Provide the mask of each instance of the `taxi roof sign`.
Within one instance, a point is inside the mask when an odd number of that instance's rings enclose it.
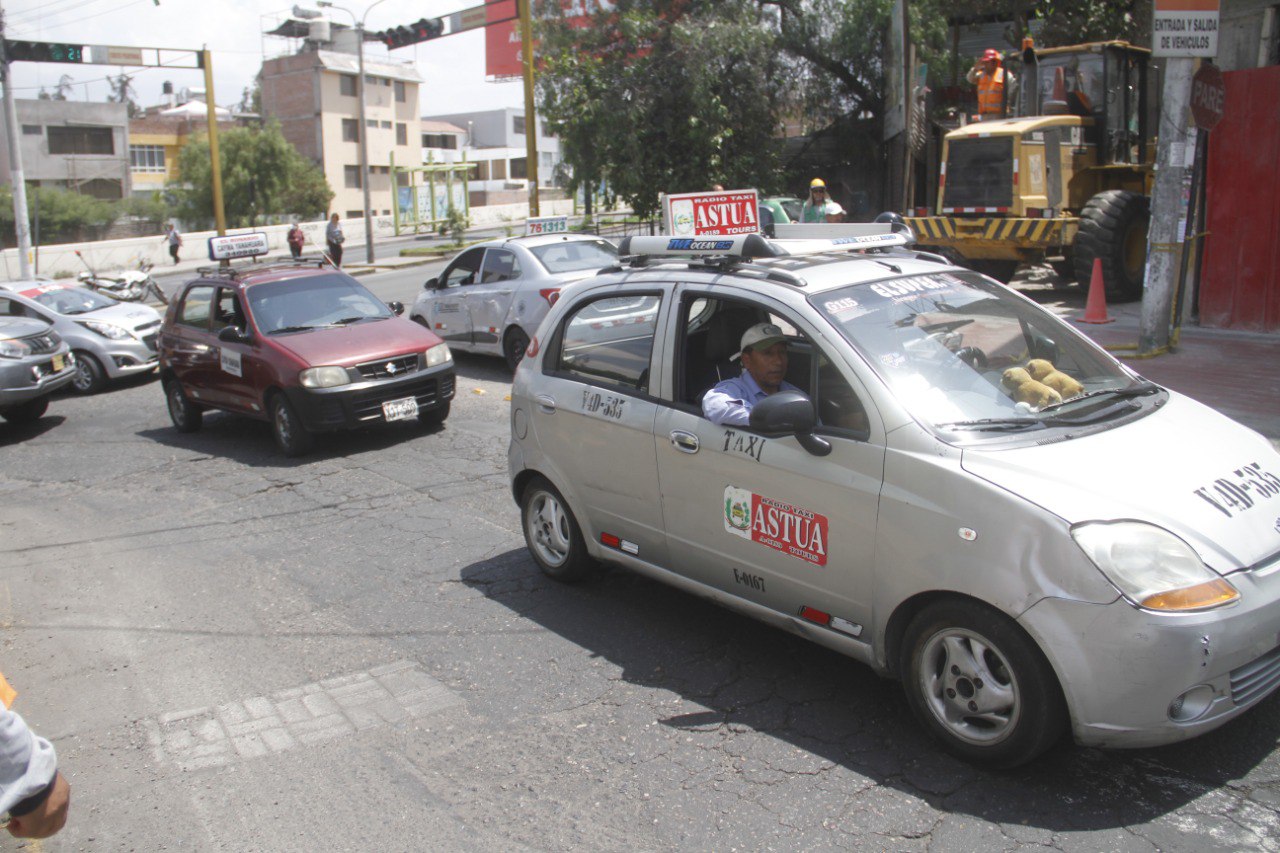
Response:
[[[269,244],[267,235],[263,232],[250,232],[252,233],[209,237],[208,246],[209,259],[217,261],[248,257],[254,257],[265,254],[269,251]]]
[[[912,245],[916,240],[909,229],[888,223],[867,224],[798,224],[777,226],[777,239],[767,239],[759,234],[689,237],[661,236],[636,236],[623,238],[619,245],[619,255],[737,258],[750,259],[805,255],[829,252],[858,251]]]

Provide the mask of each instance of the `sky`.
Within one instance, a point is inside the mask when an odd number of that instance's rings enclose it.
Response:
[[[215,100],[222,106],[234,106],[254,80],[263,60],[289,51],[291,42],[262,34],[286,18],[292,7],[275,0],[254,3],[249,0],[1,0],[8,38],[81,44],[188,49],[206,47],[212,52]],[[426,82],[421,88],[421,115],[444,114],[523,105],[523,89],[519,82],[494,83],[485,81],[483,28],[388,52],[380,43],[366,42],[366,60],[387,57],[413,61]],[[111,90],[105,77],[118,75],[122,69],[114,66],[19,62],[11,67],[16,98],[36,98],[42,86],[51,92],[65,73],[76,82],[69,96],[73,100],[105,101]],[[376,4],[355,0],[339,4],[365,19],[366,29],[375,31],[480,5],[484,0],[382,0]],[[203,72],[195,68],[124,68],[131,75],[136,102],[143,107],[160,103],[163,83],[171,80],[176,91],[204,86]],[[326,10],[335,22],[351,25],[353,16],[335,8]],[[316,8],[309,0],[299,5]]]

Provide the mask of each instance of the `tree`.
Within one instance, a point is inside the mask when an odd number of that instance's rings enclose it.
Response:
[[[127,116],[132,117],[138,116],[141,112],[134,98],[136,94],[132,85],[132,77],[122,72],[116,77],[106,77],[111,89],[111,93],[108,97],[108,101],[125,104],[127,108]]]
[[[255,79],[252,86],[246,87],[242,90],[242,97],[237,106],[236,111],[241,114],[251,114],[260,115],[262,111],[261,100],[261,88],[260,81]]]
[[[322,218],[333,195],[321,170],[284,139],[278,123],[273,120],[261,128],[235,128],[220,134],[219,141],[224,204],[228,224],[234,227],[251,226],[264,217],[294,215],[309,218]],[[177,202],[179,218],[188,223],[206,225],[213,222],[211,164],[208,141],[198,140],[187,144],[178,155],[180,184],[169,186]]]
[[[542,7],[537,28],[541,66],[539,85],[543,114],[560,137],[566,161],[571,165],[570,188],[595,187],[607,176],[610,190],[629,202],[638,215],[649,216],[658,212],[660,194],[705,189],[716,183],[737,186],[772,186],[779,174],[782,91],[789,71],[775,51],[771,29],[755,0],[616,0],[612,9],[596,12],[591,27],[575,27],[565,20],[562,3],[554,0]]]
[[[32,228],[36,228],[38,215],[39,243],[44,244],[99,239],[119,213],[117,205],[105,200],[65,190],[27,185],[28,209]],[[14,234],[14,215],[11,185],[0,186],[0,227],[7,236]]]

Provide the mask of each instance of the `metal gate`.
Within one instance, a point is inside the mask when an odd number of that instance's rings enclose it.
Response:
[[[1280,65],[1224,73],[1226,96],[1223,120],[1211,131],[1206,189],[1206,245],[1199,300],[1200,321],[1204,326],[1280,333],[1280,123],[1277,119],[1280,100]]]

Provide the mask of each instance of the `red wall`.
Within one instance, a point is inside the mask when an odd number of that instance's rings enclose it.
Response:
[[[1225,73],[1226,97],[1222,122],[1210,132],[1206,194],[1207,236],[1198,307],[1202,326],[1272,332],[1280,331],[1280,65]]]

